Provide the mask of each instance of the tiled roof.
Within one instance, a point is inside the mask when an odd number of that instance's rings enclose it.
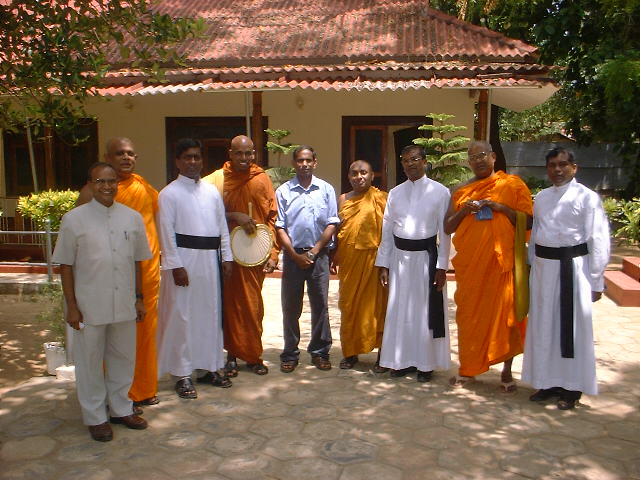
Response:
[[[186,41],[177,49],[186,59],[187,68],[168,71],[165,83],[153,83],[142,72],[125,69],[109,73],[98,94],[107,96],[156,94],[227,89],[305,88],[331,90],[386,90],[455,87],[469,88],[525,86],[542,86],[553,82],[549,77],[549,67],[538,65],[536,48],[487,29],[469,24],[430,8],[426,0],[160,0],[152,5],[155,11],[179,17],[199,17],[205,19],[206,31],[202,37]]]
[[[375,60],[418,61],[444,61],[453,60],[530,62],[537,58],[536,48],[487,29],[467,23],[428,7],[428,0],[160,0],[152,5],[155,11],[179,17],[199,17],[205,20],[206,30],[202,38],[186,42],[179,50],[188,57],[189,65],[224,65],[228,66],[294,63],[309,63],[316,64]]]
[[[452,62],[426,64],[385,62],[380,64],[304,65],[195,69],[174,70],[167,72],[167,83],[149,83],[144,72],[126,70],[108,73],[104,88],[99,89],[99,94],[105,96],[130,95],[148,95],[211,90],[259,89],[286,89],[295,88],[323,90],[399,90],[430,88],[451,88],[528,87],[539,86],[552,82],[547,76],[548,67],[534,64],[509,64],[505,63],[472,65]]]

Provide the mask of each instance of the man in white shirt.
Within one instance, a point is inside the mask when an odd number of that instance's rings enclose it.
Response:
[[[547,173],[553,185],[537,194],[534,204],[534,221],[529,247],[529,258],[532,267],[530,277],[530,307],[524,354],[522,379],[530,383],[539,390],[530,397],[530,401],[542,401],[559,396],[557,407],[562,410],[573,409],[583,393],[597,395],[592,325],[592,302],[600,299],[604,286],[603,274],[609,259],[610,242],[608,221],[598,195],[575,180],[577,168],[572,152],[556,147],[546,155]]]
[[[225,388],[231,386],[231,382],[220,370],[224,366],[222,318],[222,308],[220,267],[225,277],[230,276],[233,260],[229,242],[229,236],[222,199],[216,187],[200,179],[203,162],[200,142],[192,139],[181,139],[176,146],[176,164],[181,174],[160,192],[158,221],[162,258],[161,284],[158,309],[158,374],[170,373],[174,377],[176,393],[182,398],[196,398],[197,394],[191,376],[195,369],[199,382]]]
[[[411,145],[402,149],[401,162],[408,180],[392,189],[389,194],[383,219],[382,238],[375,263],[380,269],[380,281],[390,289],[379,366],[391,368],[391,376],[400,376],[417,370],[417,380],[421,382],[430,381],[434,369],[448,369],[450,365],[450,346],[447,317],[446,272],[449,260],[450,236],[444,233],[443,224],[450,200],[449,189],[425,176],[425,153],[423,147]]]
[[[89,169],[89,184],[93,194],[91,201],[68,212],[63,218],[52,261],[61,265],[62,285],[67,308],[66,320],[73,329],[74,355],[77,392],[84,422],[94,440],[106,442],[112,440],[113,434],[107,419],[107,404],[111,416],[108,420],[135,429],[147,428],[146,420],[132,413],[133,404],[127,395],[133,379],[135,361],[136,321],[143,321],[145,313],[141,287],[140,262],[151,257],[142,216],[137,212],[113,200],[117,192],[117,173],[108,163],[96,163]]]

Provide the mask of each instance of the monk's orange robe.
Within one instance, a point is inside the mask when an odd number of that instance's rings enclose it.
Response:
[[[515,318],[514,295],[514,248],[515,228],[506,215],[494,211],[491,220],[477,220],[474,215],[467,215],[460,223],[453,237],[453,241],[457,254],[452,260],[457,284],[455,296],[457,307],[456,320],[458,327],[458,339],[460,368],[459,374],[463,376],[474,376],[487,371],[491,365],[503,362],[523,352],[526,321],[517,322]],[[458,189],[452,196],[452,203],[456,212],[469,200],[489,199],[504,204],[517,211],[532,215],[532,201],[530,191],[519,177],[498,172],[494,176],[473,182]]]
[[[224,346],[230,355],[241,359],[250,364],[261,363],[263,349],[261,340],[264,309],[261,291],[265,275],[263,271],[264,265],[247,267],[234,263],[231,278],[225,279],[223,292],[224,300],[223,310]],[[265,224],[270,228],[275,242],[275,223],[277,212],[275,195],[271,181],[262,168],[252,163],[247,172],[237,172],[232,169],[231,162],[227,161],[222,168],[224,176],[223,189],[223,199],[226,212],[248,212],[248,203],[252,203],[252,217],[257,224]],[[279,249],[274,244],[270,257],[277,262]],[[227,222],[230,232],[238,225],[233,222]],[[213,183],[215,173],[202,179]]]
[[[128,179],[118,182],[118,189],[115,200],[139,212],[143,218],[150,248],[153,258],[141,262],[143,300],[146,311],[144,321],[136,324],[136,357],[134,378],[128,396],[134,401],[141,401],[155,396],[157,392],[158,377],[157,372],[156,330],[157,322],[157,305],[160,276],[160,251],[155,218],[158,208],[158,192],[145,180],[137,174],[132,174]]]
[[[339,305],[341,316],[340,338],[344,357],[368,353],[381,345],[387,301],[387,292],[380,284],[377,270],[374,265],[382,233],[382,221],[388,193],[371,186],[365,193],[345,201],[340,210],[341,225],[338,235],[338,244],[335,260],[339,267]]]

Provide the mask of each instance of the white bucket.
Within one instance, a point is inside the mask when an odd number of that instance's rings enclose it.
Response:
[[[45,352],[47,365],[47,371],[49,375],[56,375],[56,368],[57,368],[65,364],[66,360],[66,355],[65,350],[61,343],[62,342],[47,342],[43,344]]]

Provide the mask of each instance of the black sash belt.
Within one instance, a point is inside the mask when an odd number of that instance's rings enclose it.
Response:
[[[573,263],[572,258],[583,256],[588,254],[588,248],[586,243],[568,247],[560,247],[556,248],[543,246],[535,244],[535,252],[536,256],[542,258],[560,260],[560,300],[561,336],[560,340],[561,344],[561,354],[563,358],[574,358],[574,346],[573,342],[574,330],[574,308]]]
[[[438,291],[435,284],[435,278],[437,259],[437,251],[436,236],[425,239],[414,240],[401,238],[394,235],[394,243],[396,248],[406,251],[427,251],[429,258],[429,317],[428,321],[429,325],[429,329],[433,331],[433,338],[441,338],[445,337],[444,309],[443,295],[442,291]]]
[[[215,250],[220,248],[220,237],[218,236],[214,237],[196,236],[180,234],[175,234],[177,246],[183,248],[207,250]]]

